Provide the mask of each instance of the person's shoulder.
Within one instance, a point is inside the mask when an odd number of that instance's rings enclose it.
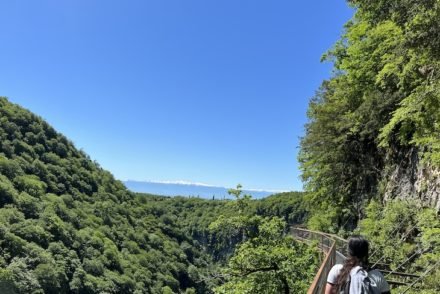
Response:
[[[343,264],[335,264],[332,268],[331,270],[336,270],[340,271],[343,267]]]
[[[339,276],[341,269],[342,271],[343,265],[341,264],[335,264],[331,269],[328,275],[327,282],[331,284],[336,284],[338,276]]]
[[[332,273],[336,275],[339,275],[340,271],[342,270],[343,266],[342,264],[337,264],[335,265],[331,268],[330,273]]]

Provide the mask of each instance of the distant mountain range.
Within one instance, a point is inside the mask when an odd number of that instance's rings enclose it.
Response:
[[[127,180],[124,183],[128,189],[134,192],[146,193],[158,195],[171,196],[175,196],[198,197],[210,199],[231,199],[232,197],[228,193],[229,188],[213,186],[197,183],[190,183],[181,181],[175,182],[162,182],[140,181]],[[253,199],[263,198],[276,193],[285,192],[283,191],[275,191],[253,190],[243,190],[244,194],[252,195]]]

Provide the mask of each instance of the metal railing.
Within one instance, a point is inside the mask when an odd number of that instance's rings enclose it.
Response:
[[[332,267],[337,263],[342,264],[347,254],[347,240],[335,235],[321,232],[313,231],[301,228],[291,227],[291,235],[296,239],[303,242],[311,243],[315,242],[320,250],[321,254],[320,257],[321,265],[307,293],[310,294],[320,294],[324,293],[328,274]],[[392,279],[387,282],[392,286],[407,286],[408,288],[404,293],[409,289],[414,287],[416,283],[420,282],[421,277],[418,275],[393,271],[390,269],[389,265],[383,264],[376,262],[374,268],[378,269],[388,277]]]
[[[316,242],[318,246],[322,253],[321,256],[321,265],[311,285],[308,290],[307,294],[320,294],[324,293],[328,274],[332,267],[336,264],[337,256],[336,249],[337,251],[337,242],[334,237],[324,233],[312,231],[304,229],[292,227],[291,230],[291,234],[298,240],[309,243]]]

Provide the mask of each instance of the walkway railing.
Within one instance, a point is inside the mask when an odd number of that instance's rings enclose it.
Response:
[[[321,265],[307,293],[310,294],[320,294],[324,293],[328,274],[332,267],[337,263],[342,264],[346,256],[347,244],[346,240],[335,235],[303,229],[302,228],[292,227],[291,229],[291,233],[293,237],[300,241],[310,243],[316,243],[321,252]],[[385,264],[380,264],[376,262],[374,266],[387,276],[392,279],[387,282],[392,286],[407,286],[409,290],[418,282],[420,282],[420,276],[412,274],[393,271]]]
[[[331,236],[327,234],[322,233],[299,228],[291,227],[291,234],[298,240],[310,243],[312,242],[316,242],[322,253],[321,258],[321,265],[307,293],[310,294],[320,294],[324,293],[327,277],[330,270],[336,263],[338,258],[337,251],[337,243],[336,239]]]

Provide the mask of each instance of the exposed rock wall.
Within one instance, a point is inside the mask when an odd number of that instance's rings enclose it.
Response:
[[[413,149],[402,156],[397,157],[402,159],[392,164],[387,175],[384,176],[387,178],[384,194],[384,200],[388,201],[394,198],[415,200],[419,201],[422,205],[434,208],[440,213],[440,169],[420,161],[417,150]]]

